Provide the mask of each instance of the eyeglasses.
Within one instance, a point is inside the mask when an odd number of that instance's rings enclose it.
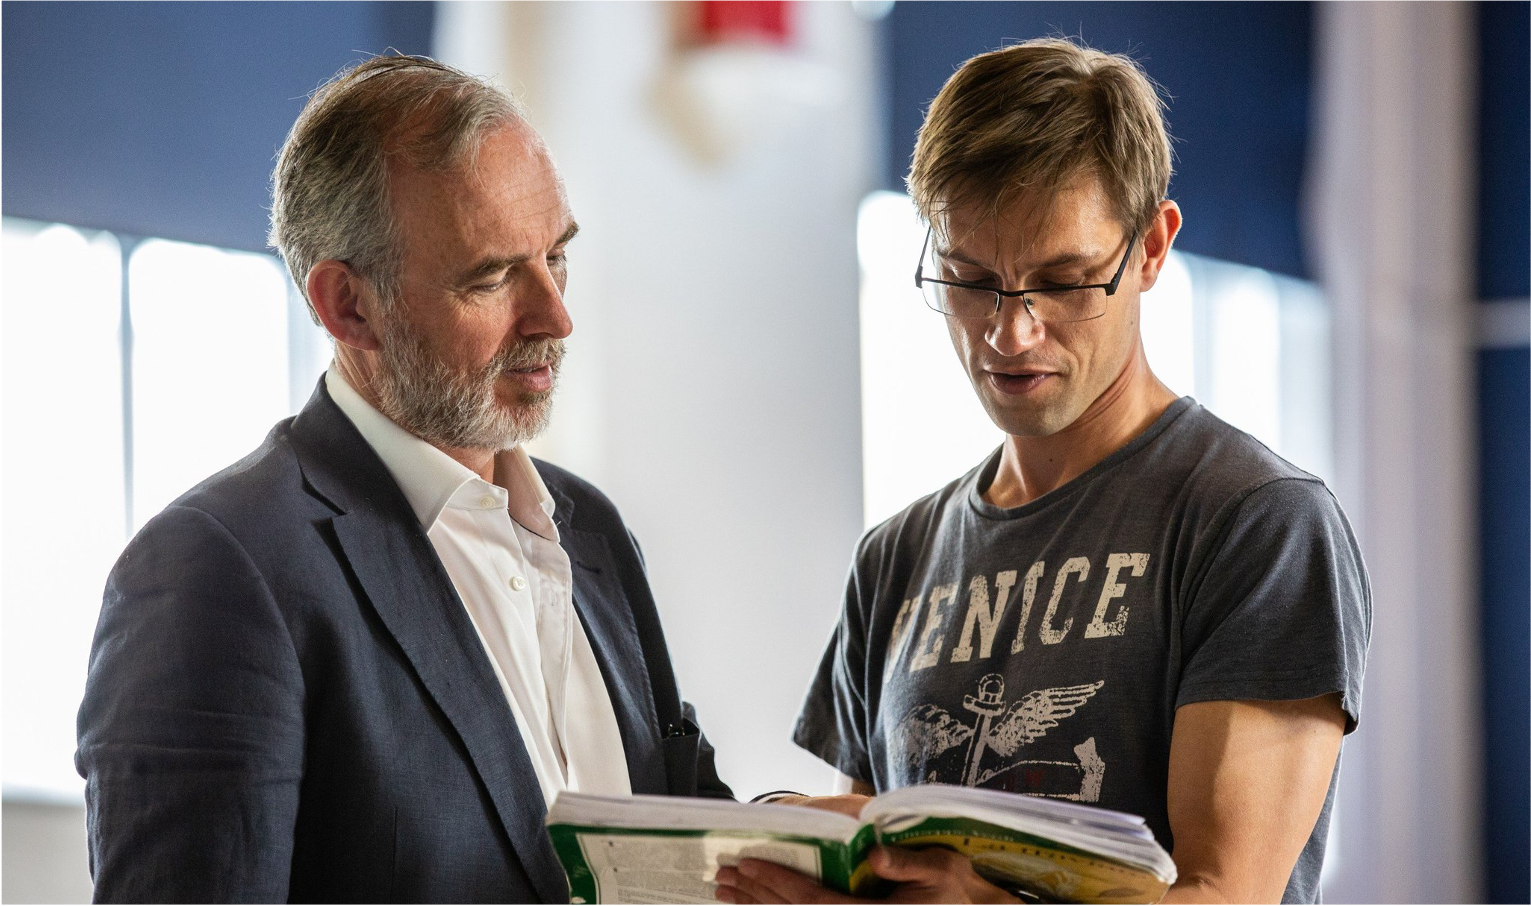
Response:
[[[957,281],[938,279],[924,275],[927,260],[933,273],[942,274],[951,272],[932,244],[933,228],[928,230],[914,282],[922,290],[927,306],[949,317],[964,319],[986,319],[998,312],[1004,298],[1021,298],[1032,318],[1048,323],[1066,323],[1095,319],[1105,314],[1108,297],[1116,293],[1136,241],[1136,233],[1130,237],[1120,264],[1109,282],[1098,284],[1052,286],[1015,290],[1008,290]]]

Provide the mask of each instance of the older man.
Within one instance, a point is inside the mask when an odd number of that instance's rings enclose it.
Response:
[[[852,567],[843,617],[811,689],[794,738],[840,771],[857,794],[934,781],[1064,798],[1139,814],[1173,855],[1180,875],[1165,902],[1315,901],[1342,738],[1357,721],[1372,602],[1358,547],[1340,508],[1324,484],[1158,381],[1148,365],[1139,329],[1140,294],[1155,284],[1182,219],[1167,197],[1171,152],[1156,91],[1134,61],[1057,40],[1038,40],[975,57],[958,69],[933,102],[916,144],[909,188],[930,229],[916,278],[1004,443],[971,471],[866,534]],[[880,853],[880,872],[906,884],[902,899],[1012,900],[952,853]],[[722,873],[723,897],[737,902],[832,899],[800,876],[748,860]]]
[[[275,170],[272,238],[335,346],[334,362],[299,416],[279,423],[254,453],[192,489],[148,523],[123,553],[108,582],[79,721],[78,768],[86,779],[91,862],[98,899],[165,901],[565,901],[568,888],[542,825],[547,804],[558,790],[727,796],[708,747],[679,697],[638,548],[610,502],[592,486],[523,452],[544,425],[571,321],[563,303],[567,247],[577,228],[549,153],[509,98],[478,80],[424,58],[373,58],[317,91],[293,128]]]

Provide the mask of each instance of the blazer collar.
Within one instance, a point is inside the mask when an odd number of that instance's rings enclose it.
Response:
[[[330,398],[322,380],[311,399],[292,424],[292,437],[306,484],[338,513],[331,521],[339,545],[371,605],[397,642],[434,703],[460,736],[522,864],[542,899],[549,901],[567,900],[567,883],[544,827],[546,805],[507,702],[467,613],[408,501],[374,452]]]
[[[664,770],[660,726],[646,658],[646,650],[606,536],[572,527],[566,516],[573,509],[567,495],[549,485],[556,502],[561,543],[571,559],[574,604],[599,665],[618,724],[633,793],[664,794],[669,791]]]

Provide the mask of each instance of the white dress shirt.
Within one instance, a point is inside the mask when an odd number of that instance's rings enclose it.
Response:
[[[326,386],[333,400],[377,454],[403,492],[441,560],[485,648],[548,803],[563,789],[614,795],[630,795],[631,788],[616,716],[591,646],[573,606],[571,565],[552,517],[556,506],[527,454],[519,446],[496,456],[493,484],[391,421],[363,398],[332,365],[326,375]]]

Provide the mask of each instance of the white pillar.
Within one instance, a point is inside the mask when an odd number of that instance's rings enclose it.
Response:
[[[1334,310],[1336,491],[1355,524],[1372,580],[1375,610],[1360,729],[1346,749],[1333,848],[1337,860],[1326,880],[1325,898],[1351,902],[1472,902],[1481,898],[1481,744],[1478,642],[1480,620],[1476,570],[1473,355],[1475,324],[1473,260],[1475,57],[1472,5],[1455,3],[1344,3],[1316,4],[1318,114],[1311,196],[1317,270]]]
[[[680,3],[530,3],[440,5],[444,61],[464,59],[522,95],[565,178],[581,236],[571,245],[568,299],[574,326],[550,433],[535,445],[541,454],[595,482],[614,499],[642,544],[683,694],[696,704],[725,778],[745,797],[779,786],[827,792],[830,769],[789,742],[793,721],[840,609],[845,571],[862,528],[856,211],[872,184],[877,160],[875,32],[848,4],[794,4],[795,40],[784,61],[746,57],[712,71],[726,107],[689,110],[692,118],[747,137],[722,159],[699,157],[662,99],[662,77],[672,62],[672,19]]]

